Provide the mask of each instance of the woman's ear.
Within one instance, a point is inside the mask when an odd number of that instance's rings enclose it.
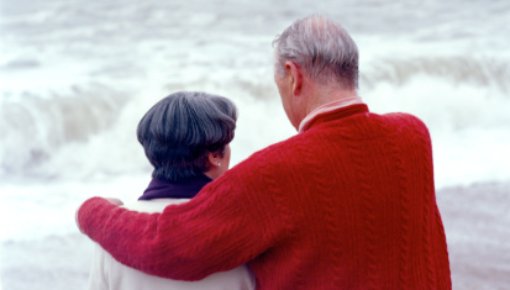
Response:
[[[213,167],[217,167],[221,166],[221,159],[222,159],[218,153],[208,153],[208,158],[209,162]]]
[[[209,166],[208,170],[203,173],[207,176],[212,179],[215,179],[221,175],[221,165],[222,159],[220,158],[220,154],[216,153],[213,153],[209,152],[208,155]]]

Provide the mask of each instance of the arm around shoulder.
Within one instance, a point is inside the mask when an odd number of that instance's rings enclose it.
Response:
[[[292,225],[288,213],[275,190],[277,181],[271,177],[258,173],[264,168],[255,168],[251,165],[240,164],[220,178],[203,189],[197,197],[185,204],[168,206],[162,214],[147,214],[134,212],[115,206],[101,198],[93,198],[84,203],[78,213],[78,219],[83,232],[99,243],[117,259],[124,264],[154,275],[182,280],[198,280],[212,273],[231,269],[245,263],[259,255],[289,234]]]

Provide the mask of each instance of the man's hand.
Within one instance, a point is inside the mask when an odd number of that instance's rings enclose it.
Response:
[[[115,205],[119,206],[123,205],[123,203],[120,199],[116,198],[106,198],[104,199],[111,203]],[[77,226],[81,233],[84,233],[80,227],[79,221],[78,220],[78,216],[79,208],[78,208],[75,213],[75,222]]]
[[[123,206],[123,202],[120,199],[116,198],[105,198],[106,200],[115,205],[121,206],[122,204]]]

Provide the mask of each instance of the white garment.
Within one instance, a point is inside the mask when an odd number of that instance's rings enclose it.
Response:
[[[245,265],[228,271],[215,273],[199,281],[188,282],[162,278],[155,276],[149,275],[124,265],[115,260],[112,256],[97,244],[90,273],[88,290],[189,290],[196,289],[219,290],[251,290],[255,289],[255,281]],[[130,209],[142,212],[161,212],[168,204],[177,204],[188,200],[183,199],[157,199],[148,201],[141,201],[125,206]]]

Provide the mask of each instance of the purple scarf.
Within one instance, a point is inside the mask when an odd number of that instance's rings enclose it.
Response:
[[[138,200],[149,200],[161,198],[171,198],[182,199],[180,198],[190,199],[194,197],[201,189],[204,186],[212,180],[208,177],[204,175],[200,175],[192,178],[181,183],[174,183],[153,178],[148,187],[143,194]]]

